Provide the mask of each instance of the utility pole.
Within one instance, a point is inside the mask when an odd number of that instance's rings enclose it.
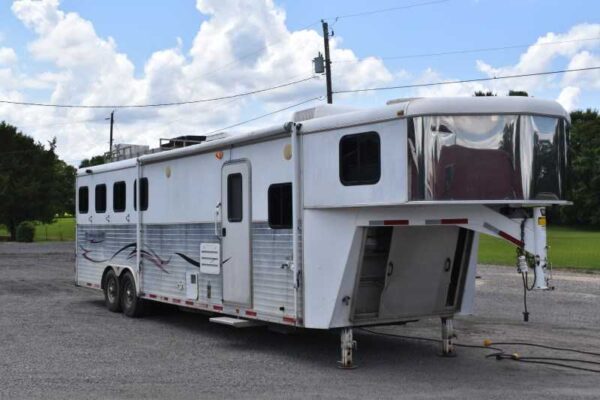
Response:
[[[327,88],[327,103],[332,105],[333,98],[331,72],[331,64],[329,46],[329,30],[328,23],[324,20],[322,20],[323,36],[324,41],[325,63],[326,80]]]
[[[109,146],[109,156],[112,162],[113,154],[112,156],[113,144],[113,135],[114,115],[114,110],[113,110],[110,115],[110,129]],[[107,121],[109,118],[106,118]]]

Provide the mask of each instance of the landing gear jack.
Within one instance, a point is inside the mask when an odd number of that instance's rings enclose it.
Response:
[[[442,351],[440,355],[444,357],[456,357],[455,346],[454,341],[456,338],[454,331],[453,322],[453,318],[446,318],[441,318],[442,332]]]
[[[340,335],[341,343],[341,359],[338,364],[339,368],[346,369],[353,369],[357,367],[353,363],[353,351],[356,347],[356,342],[353,338],[353,333],[352,328],[343,328]]]

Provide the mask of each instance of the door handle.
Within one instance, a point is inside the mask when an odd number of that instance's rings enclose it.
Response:
[[[387,277],[389,277],[393,274],[394,266],[392,262],[389,262],[388,265],[387,273]]]
[[[218,203],[215,208],[214,219],[214,230],[215,236],[219,237],[219,230],[218,228],[220,216],[220,211],[221,203]]]
[[[226,228],[223,227],[222,229],[221,236],[224,237],[226,236]]]

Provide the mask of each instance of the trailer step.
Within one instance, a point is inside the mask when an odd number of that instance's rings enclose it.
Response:
[[[243,328],[263,326],[266,324],[260,321],[242,319],[238,318],[226,317],[213,317],[208,320],[211,322],[231,326],[237,328]]]

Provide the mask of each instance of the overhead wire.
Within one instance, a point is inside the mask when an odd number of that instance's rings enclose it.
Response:
[[[304,100],[298,103],[264,114],[229,126],[207,132],[201,135],[206,136],[213,134],[229,129],[243,125],[269,116],[285,111],[304,104],[314,101],[324,99],[320,96]]]
[[[333,17],[325,18],[325,20],[338,20],[357,17],[368,16],[376,14],[399,10],[406,9],[430,5],[444,3],[451,1],[452,0],[432,0],[434,1],[429,1],[417,3],[401,6],[391,7],[382,9],[370,10],[367,11],[341,15]]]
[[[483,78],[477,78],[457,80],[443,81],[434,82],[419,84],[400,85],[396,86],[378,87],[355,89],[349,89],[334,91],[335,94],[352,93],[356,93],[374,91],[401,89],[436,86],[467,83],[488,81],[509,79],[549,75],[565,73],[587,71],[600,69],[600,66],[596,66],[592,67],[548,71],[531,73],[498,76]]]
[[[462,54],[497,51],[504,50],[544,46],[557,45],[561,44],[579,42],[600,40],[600,37],[593,37],[589,38],[586,38],[551,42],[528,44],[509,45],[505,46],[482,48],[470,49],[455,50],[442,52],[422,53],[405,55],[377,57],[376,58],[380,60],[390,60],[403,59],[420,58],[441,56]],[[332,60],[331,62],[336,64],[345,63],[356,63],[362,61],[362,59],[358,59],[354,60]]]
[[[305,78],[265,88],[258,89],[251,91],[230,95],[211,98],[174,102],[155,103],[143,104],[100,105],[86,105],[64,104],[57,104],[30,102],[22,102],[6,100],[0,100],[0,103],[5,104],[24,106],[51,107],[54,108],[68,108],[91,109],[113,109],[136,108],[150,108],[175,106],[211,102],[221,100],[247,96],[254,94],[266,92],[294,85],[315,79],[315,76],[310,76]]]

